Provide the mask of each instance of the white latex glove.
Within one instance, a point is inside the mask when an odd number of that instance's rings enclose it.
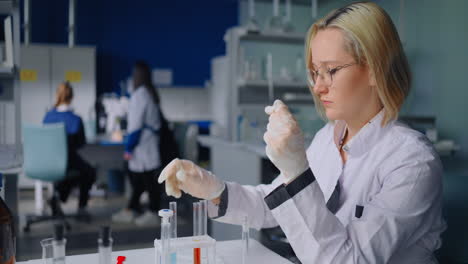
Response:
[[[166,191],[167,195],[179,198],[181,197],[182,191],[198,198],[209,200],[219,197],[225,188],[225,183],[210,172],[198,166],[191,161],[178,159],[176,158],[169,163],[162,171],[158,179],[159,183],[165,182]]]
[[[266,132],[264,135],[264,139],[266,143],[266,153],[268,157],[277,168],[278,168],[285,179],[285,183],[288,183],[300,175],[309,167],[304,144],[304,137],[300,128],[297,122],[284,103],[279,100],[275,100],[273,106],[266,106],[265,111],[269,116],[269,121]]]

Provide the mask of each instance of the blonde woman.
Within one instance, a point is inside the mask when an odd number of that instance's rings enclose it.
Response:
[[[409,66],[396,30],[388,14],[375,3],[354,3],[332,12],[312,25],[306,40],[306,59],[311,89],[317,109],[329,122],[317,133],[309,148],[305,150],[302,132],[285,104],[279,101],[265,109],[270,119],[264,137],[267,155],[280,171],[280,175],[269,185],[247,186],[223,181],[187,160],[175,160],[164,169],[158,180],[166,182],[166,193],[178,197],[183,191],[197,197],[211,200],[212,217],[219,221],[241,225],[244,216],[248,216],[250,226],[257,228],[280,226],[285,233],[295,253],[302,263],[437,263],[432,253],[441,246],[440,235],[446,227],[441,215],[442,191],[442,168],[439,158],[428,140],[421,134],[396,121],[399,110],[410,89]]]
[[[86,144],[83,122],[79,116],[73,112],[71,105],[73,98],[73,89],[69,82],[64,82],[58,86],[56,94],[56,101],[53,109],[48,112],[44,118],[43,124],[60,123],[64,123],[67,135],[68,158],[67,167],[67,171],[76,171],[80,174],[69,174],[66,178],[55,185],[60,197],[61,201],[65,202],[74,187],[79,187],[80,192],[77,216],[79,219],[89,221],[91,216],[86,209],[89,199],[89,192],[96,179],[96,172],[94,168],[79,155],[78,150]],[[55,203],[57,201],[51,201]]]

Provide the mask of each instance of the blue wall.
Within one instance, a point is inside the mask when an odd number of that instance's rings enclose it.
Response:
[[[132,66],[135,60],[144,59],[154,68],[169,68],[173,70],[174,85],[197,86],[202,86],[205,80],[210,79],[210,60],[214,57],[225,53],[225,45],[223,38],[226,29],[238,24],[238,0],[205,0],[201,1],[179,0],[97,0],[76,0],[77,4],[76,9],[76,45],[93,45],[97,47],[97,87],[98,93],[119,90],[118,83],[130,75]],[[67,43],[68,7],[68,1],[62,0],[33,1],[31,3],[31,20],[32,24],[31,39],[32,43]]]

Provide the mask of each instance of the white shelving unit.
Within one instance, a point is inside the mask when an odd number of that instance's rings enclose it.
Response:
[[[242,41],[252,41],[267,42],[271,42],[289,44],[289,43],[296,44],[304,44],[305,38],[303,34],[293,33],[281,33],[269,32],[251,33],[244,29],[239,28],[239,39]]]
[[[301,5],[310,6],[311,4],[311,0],[291,0],[292,4],[297,5]],[[256,2],[262,2],[271,3],[271,0],[256,0]],[[247,2],[247,0],[243,0],[241,1]]]
[[[302,89],[307,88],[307,83],[303,82],[296,81],[292,81],[276,80],[278,81],[273,81],[273,86],[276,88],[285,88],[298,89]],[[237,83],[238,87],[261,87],[268,88],[268,81],[264,80],[252,80],[238,79]]]
[[[229,140],[234,142],[239,138],[238,131],[238,117],[243,109],[252,108],[256,106],[260,108],[270,103],[270,98],[279,98],[285,100],[290,99],[292,104],[300,104],[305,102],[304,98],[310,95],[306,81],[291,80],[290,81],[272,77],[273,81],[259,79],[249,80],[241,77],[241,65],[244,63],[241,52],[241,48],[245,42],[252,42],[297,45],[304,46],[305,34],[291,33],[272,33],[267,32],[253,33],[248,31],[243,27],[235,27],[228,30],[225,36],[226,50],[229,66],[228,83],[229,81],[229,93],[227,103],[229,108],[228,115],[227,135]],[[312,103],[312,97],[309,97],[308,103]]]
[[[18,80],[18,73],[20,54],[20,27],[19,4],[19,0],[5,0],[0,2],[0,14],[8,16],[4,21],[5,35],[6,42],[3,46],[6,50],[5,58],[9,59],[8,63],[0,62],[0,152],[0,157],[6,157],[0,161],[0,173],[10,171],[21,166],[22,162],[21,127],[20,90]],[[5,65],[12,65],[12,67],[8,67]]]
[[[0,2],[0,14],[7,17],[4,21],[5,43],[2,48],[5,48],[5,61],[0,61],[0,172],[3,176],[3,188],[0,194],[10,209],[15,219],[16,224],[18,224],[18,204],[17,183],[18,175],[22,169],[23,158],[22,151],[21,117],[20,98],[19,76],[18,72],[20,57],[20,25],[19,0],[4,0]]]
[[[228,30],[224,37],[226,44],[226,56],[218,57],[213,60],[212,65],[213,86],[212,93],[212,111],[216,126],[211,137],[199,138],[201,144],[211,149],[211,169],[213,173],[225,180],[255,186],[264,182],[264,175],[270,175],[274,173],[265,153],[265,146],[262,141],[263,131],[266,127],[268,118],[264,111],[265,106],[272,103],[272,99],[281,99],[285,101],[299,121],[307,120],[307,108],[313,109],[313,101],[304,75],[303,54],[306,33],[277,33],[262,31],[256,33],[247,31],[245,27],[235,27]],[[228,240],[237,238],[239,233],[238,227],[213,221],[211,233],[217,240]],[[305,19],[295,19],[295,29],[299,32],[305,31],[304,22],[309,16],[310,0],[291,0],[294,5],[307,5],[295,8],[295,14]],[[266,26],[260,24],[271,16],[269,4],[273,1],[262,0],[256,18],[259,23],[259,28],[269,30]],[[264,67],[251,67],[258,64],[259,59]],[[259,238],[259,232],[253,232],[252,237]],[[241,2],[241,7],[249,7]]]

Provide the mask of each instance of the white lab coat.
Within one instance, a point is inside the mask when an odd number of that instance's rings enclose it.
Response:
[[[317,133],[307,152],[310,169],[286,186],[282,184],[281,175],[269,185],[245,186],[228,182],[219,209],[210,203],[210,216],[217,217],[218,221],[241,225],[243,216],[248,216],[250,226],[256,228],[281,226],[298,258],[305,264],[326,263],[396,263],[400,264],[437,263],[432,252],[441,246],[440,234],[444,231],[446,226],[442,216],[442,168],[441,163],[430,142],[421,134],[394,120],[382,128],[383,112],[380,112],[354,136],[344,147],[349,159],[343,164],[337,145],[342,136],[345,127],[342,121],[328,124]],[[334,193],[338,182],[340,192],[338,196]]]
[[[134,172],[146,172],[158,168],[161,164],[159,150],[159,135],[154,132],[160,129],[160,119],[157,105],[153,101],[146,88],[140,87],[131,94],[129,106],[127,130],[129,134],[139,130],[141,130],[140,138],[137,145],[132,152],[132,158],[129,162],[129,169]]]

